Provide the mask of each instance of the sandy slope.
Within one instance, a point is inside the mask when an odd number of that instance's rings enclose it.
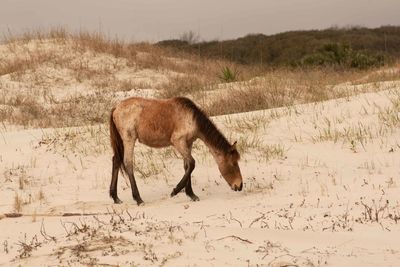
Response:
[[[197,163],[193,176],[194,190],[200,197],[200,202],[191,202],[183,193],[172,199],[168,195],[183,173],[182,163],[170,149],[154,150],[138,145],[136,150],[137,178],[142,197],[146,203],[142,208],[135,205],[125,179],[120,179],[120,197],[125,203],[114,206],[108,195],[111,165],[106,126],[58,129],[7,131],[2,130],[0,138],[0,214],[13,212],[17,209],[16,196],[21,200],[21,211],[25,216],[18,218],[6,218],[0,215],[0,265],[68,265],[91,264],[121,265],[218,266],[398,266],[400,262],[399,192],[400,176],[400,130],[394,120],[399,115],[394,106],[400,95],[399,84],[388,90],[320,103],[213,118],[230,140],[239,140],[239,148],[242,152],[241,170],[245,178],[244,191],[239,193],[231,191],[219,174],[213,159],[201,143],[196,144],[194,153]],[[88,215],[63,217],[64,213],[83,213]]]

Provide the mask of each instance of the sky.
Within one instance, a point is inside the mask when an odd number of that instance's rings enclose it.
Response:
[[[351,25],[370,27],[378,27],[382,25],[400,25],[400,0],[239,0],[67,0],[0,0],[0,35],[9,32],[17,34],[27,30],[46,29],[61,26],[71,31],[87,30],[92,31],[100,31],[110,37],[116,37],[131,41],[148,41],[152,42],[179,37],[184,32],[192,31],[199,35],[202,40],[220,40],[236,38],[251,33],[263,33],[267,35],[286,31],[297,30],[322,29],[334,26],[345,27]]]

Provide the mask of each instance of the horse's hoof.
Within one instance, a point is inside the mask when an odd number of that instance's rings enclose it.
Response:
[[[170,195],[170,197],[173,197],[178,194],[175,192],[175,189],[173,189]]]
[[[143,206],[146,204],[142,201],[137,201],[137,205],[139,206]]]
[[[199,197],[195,195],[191,196],[190,195],[191,200],[195,202],[200,201]]]
[[[118,198],[116,199],[114,199],[114,204],[119,204],[124,203]]]

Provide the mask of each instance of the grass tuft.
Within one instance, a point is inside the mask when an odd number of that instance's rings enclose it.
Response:
[[[222,67],[220,75],[218,77],[221,81],[226,83],[233,82],[237,81],[238,79],[239,72],[235,69],[232,70],[232,69],[227,66],[223,68]]]

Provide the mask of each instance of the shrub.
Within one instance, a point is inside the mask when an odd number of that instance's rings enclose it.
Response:
[[[355,68],[362,69],[366,69],[370,67],[376,67],[384,65],[385,61],[385,57],[384,56],[380,54],[376,55],[370,55],[359,52],[355,52],[351,58],[350,67]]]
[[[300,61],[298,65],[305,66],[303,65],[312,66],[338,66],[348,68],[366,69],[368,68],[382,66],[385,62],[385,57],[380,54],[373,54],[372,52],[362,51],[354,51],[350,46],[336,43],[330,43],[324,45],[312,54],[304,56]]]
[[[227,83],[237,81],[238,77],[238,71],[236,69],[230,70],[232,69],[227,66],[221,70],[221,74],[218,76],[220,80]]]

